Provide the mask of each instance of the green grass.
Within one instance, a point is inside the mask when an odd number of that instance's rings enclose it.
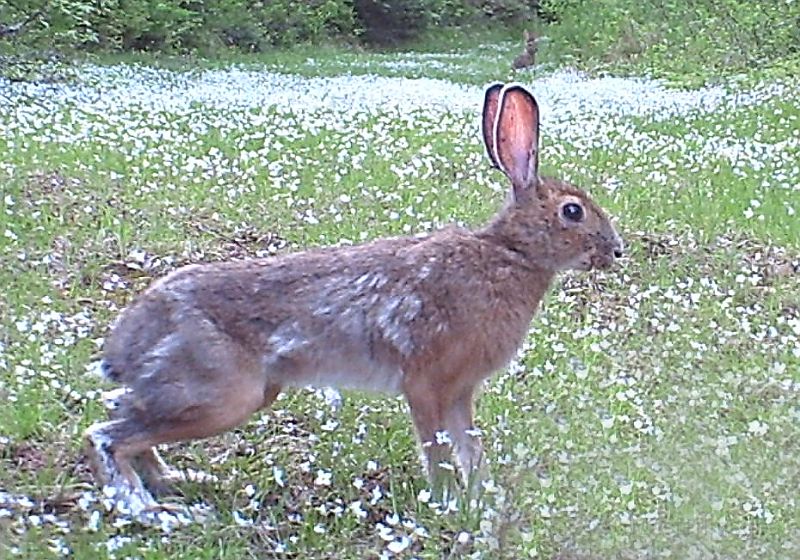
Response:
[[[800,468],[800,352],[800,235],[797,142],[800,108],[774,95],[759,105],[661,120],[622,117],[590,146],[544,136],[543,170],[585,185],[617,219],[629,250],[621,266],[610,273],[568,274],[553,288],[531,330],[520,360],[488,382],[477,408],[495,486],[479,508],[442,514],[417,497],[426,488],[406,407],[400,400],[350,393],[337,413],[308,391],[288,394],[248,426],[206,442],[174,445],[164,454],[171,463],[215,473],[218,483],[184,485],[185,502],[206,501],[215,509],[207,521],[164,534],[157,528],[114,526],[105,513],[97,526],[78,498],[93,487],[80,448],[80,432],[103,415],[97,391],[108,387],[86,373],[111,320],[148,281],[185,262],[248,256],[419,231],[454,221],[481,225],[502,202],[505,184],[484,162],[474,115],[447,112],[435,115],[356,114],[343,117],[321,113],[312,132],[307,121],[267,108],[251,111],[198,109],[189,115],[130,111],[117,121],[102,113],[78,119],[70,108],[0,139],[1,330],[0,335],[0,490],[31,497],[36,504],[0,516],[0,557],[51,558],[61,543],[77,558],[378,558],[386,549],[379,523],[414,542],[398,558],[795,558],[800,551],[796,493]],[[477,47],[454,55],[286,54],[281,70],[317,75],[375,71],[385,75],[387,60],[450,60],[440,74],[423,64],[396,74],[433,76],[480,84],[505,76],[491,68],[492,53]],[[73,144],[53,140],[66,129],[74,132],[83,118],[111,132]],[[742,148],[742,159],[732,160],[709,142],[722,139]],[[0,120],[10,131],[18,116],[0,111]],[[192,132],[196,122],[215,122],[215,127]],[[187,171],[192,158],[211,164]],[[63,527],[40,517],[50,512]],[[763,149],[794,138],[780,149]]]
[[[273,50],[263,53],[248,55],[232,52],[213,59],[203,57],[132,54],[105,54],[85,58],[106,63],[144,63],[174,70],[225,68],[233,64],[245,68],[267,68],[273,71],[311,77],[326,77],[344,75],[378,75],[391,77],[441,79],[476,85],[480,85],[500,79],[524,78],[535,74],[535,70],[512,71],[511,62],[521,49],[521,42],[502,35],[494,34],[484,38],[485,42],[444,47],[439,51],[427,51],[424,43],[415,44],[411,50],[376,52],[340,45],[299,46],[291,50]]]

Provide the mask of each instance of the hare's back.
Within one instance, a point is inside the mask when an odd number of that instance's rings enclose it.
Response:
[[[103,367],[109,378],[128,385],[144,377],[151,378],[174,363],[187,364],[207,363],[209,349],[237,356],[246,354],[277,374],[292,369],[296,378],[305,370],[309,376],[318,376],[322,362],[375,372],[381,377],[382,363],[389,360],[386,350],[364,333],[371,323],[378,322],[395,347],[410,352],[411,340],[407,329],[400,326],[401,316],[409,318],[421,304],[410,286],[393,278],[408,266],[397,261],[402,249],[418,242],[417,238],[400,238],[379,241],[368,246],[330,248],[297,253],[274,258],[191,265],[180,269],[155,282],[124,311],[105,341]],[[383,388],[385,381],[378,378],[375,383]]]
[[[123,316],[107,342],[106,360],[119,381],[155,376],[154,367],[170,368],[169,358],[180,364],[233,363],[229,358],[256,364],[266,380],[282,385],[331,385],[394,392],[399,391],[405,369],[433,367],[434,362],[447,360],[473,376],[483,376],[506,360],[530,317],[503,321],[503,333],[489,323],[508,307],[496,299],[501,284],[496,277],[497,265],[483,266],[488,250],[467,231],[452,229],[426,237],[382,240],[368,245],[303,252],[270,259],[217,263],[181,269],[152,286]],[[209,355],[209,347],[222,356]]]

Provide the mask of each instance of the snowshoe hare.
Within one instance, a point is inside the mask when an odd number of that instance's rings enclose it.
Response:
[[[512,61],[512,68],[516,70],[523,69],[535,65],[535,58],[537,51],[537,47],[538,37],[533,33],[523,30],[523,51]]]
[[[582,190],[566,182],[538,175],[539,109],[534,97],[520,85],[493,85],[486,90],[481,129],[490,161],[510,179],[510,197],[504,208],[485,226],[472,230],[451,226],[424,236],[381,239],[358,246],[316,249],[270,258],[185,266],[155,282],[123,312],[105,342],[101,367],[105,375],[123,387],[111,393],[110,421],[94,424],[84,434],[96,479],[144,510],[158,505],[150,492],[162,488],[162,476],[169,471],[154,449],[158,444],[209,437],[234,428],[271,403],[286,388],[312,385],[364,389],[403,394],[408,402],[434,488],[443,480],[454,483],[441,464],[455,455],[465,480],[478,471],[482,461],[482,445],[473,424],[473,397],[482,382],[509,362],[522,342],[541,299],[559,270],[608,268],[622,252],[622,241],[604,212]]]

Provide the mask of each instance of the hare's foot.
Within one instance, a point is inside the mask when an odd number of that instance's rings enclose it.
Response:
[[[458,504],[462,499],[464,495],[464,489],[461,476],[456,467],[450,460],[439,461],[436,465],[428,465],[428,474],[431,487],[431,501],[439,504],[445,509]]]
[[[218,482],[219,478],[215,475],[199,470],[188,468],[183,470],[172,467],[165,463],[155,448],[152,448],[137,458],[137,465],[145,480],[145,485],[150,492],[157,496],[182,495],[180,485],[187,482],[208,484]]]
[[[121,452],[116,443],[118,433],[124,426],[124,420],[113,420],[92,425],[85,433],[86,450],[90,465],[96,479],[103,489],[103,495],[108,499],[113,501],[115,508],[122,512],[137,514],[157,503],[151,494],[146,490],[132,465],[128,455]]]
[[[174,483],[180,481],[177,471],[164,462],[155,447],[150,447],[135,457],[134,464],[137,471],[142,476],[144,485],[152,494],[159,497],[166,496],[180,495],[181,493],[176,487]]]
[[[136,516],[136,520],[140,523],[151,526],[159,526],[167,530],[175,527],[187,525],[197,521],[201,521],[207,517],[208,511],[204,513],[201,511],[199,516],[194,514],[198,513],[195,508],[183,504],[164,502],[156,502],[149,507],[143,510]]]
[[[114,452],[113,434],[121,427],[115,421],[94,425],[86,432],[87,450],[96,479],[103,485],[102,492],[107,509],[118,515],[129,516],[139,522],[148,525],[176,526],[192,522],[193,516],[188,508],[179,504],[158,502],[144,485],[131,464],[140,460],[147,451],[139,455],[131,462],[126,456]]]

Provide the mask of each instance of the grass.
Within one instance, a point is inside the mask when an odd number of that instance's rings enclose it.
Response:
[[[85,57],[88,60],[98,60],[104,63],[144,63],[174,70],[224,68],[234,65],[245,68],[267,68],[273,71],[308,77],[351,75],[376,75],[414,79],[427,78],[480,85],[500,79],[510,79],[515,75],[510,63],[521,49],[521,42],[496,33],[486,36],[478,36],[478,42],[451,45],[446,43],[437,50],[426,50],[427,42],[413,43],[413,49],[374,52],[354,47],[335,44],[311,45],[300,45],[290,50],[278,49],[256,54],[224,53],[212,59],[202,57],[155,55],[137,53],[105,54]],[[507,59],[508,63],[498,72],[497,58]]]
[[[572,114],[557,102],[544,117],[543,170],[583,184],[614,215],[629,246],[624,264],[610,273],[568,274],[552,289],[517,360],[487,384],[478,406],[493,482],[483,505],[447,513],[429,503],[406,408],[399,400],[348,393],[339,411],[310,390],[288,394],[247,426],[206,442],[171,446],[165,456],[175,465],[210,471],[219,482],[184,484],[185,503],[206,502],[213,508],[206,521],[167,531],[133,525],[108,513],[91,482],[80,447],[80,432],[103,414],[98,392],[108,387],[87,372],[111,320],[151,279],[187,262],[254,256],[425,230],[453,221],[481,225],[502,202],[506,184],[484,161],[476,122],[480,91],[449,83],[440,93],[449,105],[417,108],[409,98],[398,109],[372,100],[372,108],[256,102],[271,77],[243,96],[250,104],[232,105],[233,87],[194,103],[171,105],[170,87],[181,97],[190,81],[168,72],[144,79],[137,69],[130,84],[117,73],[85,75],[103,86],[66,101],[20,96],[0,106],[0,259],[0,316],[0,556],[100,558],[654,558],[795,558],[800,552],[796,491],[800,469],[800,275],[799,108],[786,96],[798,83],[783,79],[761,88],[732,84],[718,106],[628,113],[608,101],[587,104]],[[267,68],[316,76],[371,73],[400,77],[433,76],[476,85],[507,76],[490,65],[498,55],[476,47],[449,55],[353,54],[351,58],[303,52]],[[299,82],[286,91],[306,102],[323,87],[335,93],[344,81]],[[380,100],[401,95],[412,82],[374,82]],[[474,108],[464,112],[456,101],[461,94],[474,96]],[[137,82],[152,90],[138,98]],[[388,63],[407,60],[395,73]]]

